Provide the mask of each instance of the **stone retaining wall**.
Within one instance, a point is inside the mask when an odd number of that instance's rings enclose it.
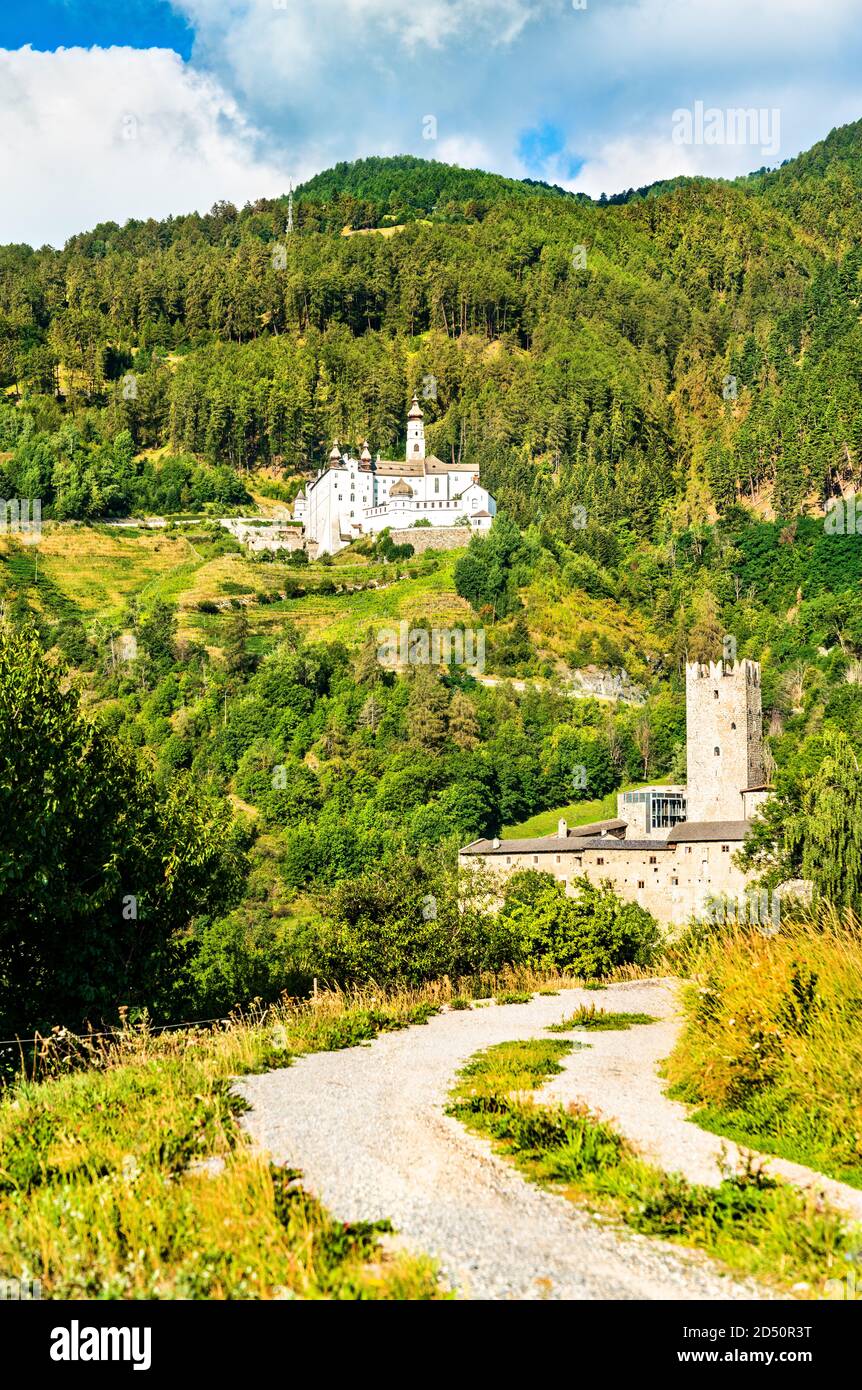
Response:
[[[469,527],[415,527],[390,531],[393,544],[411,544],[417,556],[430,549],[443,550],[450,550],[467,546],[473,533]]]

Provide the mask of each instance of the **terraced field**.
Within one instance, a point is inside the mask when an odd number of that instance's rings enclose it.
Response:
[[[250,645],[260,652],[274,643],[288,622],[312,636],[356,646],[369,628],[423,618],[441,627],[470,621],[470,606],[455,594],[453,572],[458,555],[442,553],[433,572],[420,562],[393,567],[358,556],[340,556],[330,565],[295,566],[252,560],[240,553],[219,554],[193,531],[182,533],[68,523],[47,523],[38,546],[24,546],[9,537],[0,537],[0,591],[23,589],[52,620],[78,617],[86,626],[97,618],[118,624],[132,598],[150,602],[158,598],[178,607],[180,635],[199,641],[215,652],[221,648],[224,627],[235,607],[242,606],[250,624]],[[200,612],[201,603],[219,604],[219,612]],[[338,592],[315,592],[332,584]],[[296,597],[276,597],[297,588]]]

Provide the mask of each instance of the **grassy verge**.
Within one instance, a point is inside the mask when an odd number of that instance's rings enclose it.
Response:
[[[256,1021],[235,1021],[218,1032],[151,1035],[143,1028],[127,1032],[101,1054],[94,1045],[87,1070],[72,1069],[46,1080],[19,1082],[0,1107],[0,1266],[8,1277],[41,1280],[43,1298],[233,1298],[427,1299],[441,1296],[431,1262],[386,1252],[378,1243],[379,1227],[336,1223],[299,1185],[296,1173],[273,1167],[251,1147],[236,1122],[243,1104],[230,1090],[233,1075],[285,1064],[302,1052],[349,1046],[386,1030],[426,1021],[435,1004],[407,996],[376,1005],[325,995],[318,1004],[274,1012]]]
[[[734,1273],[753,1277],[781,1289],[820,1297],[827,1280],[842,1279],[851,1272],[858,1241],[839,1216],[813,1199],[752,1169],[726,1178],[715,1188],[690,1183],[643,1162],[624,1138],[583,1107],[538,1105],[532,1094],[546,1078],[561,1071],[560,1059],[574,1048],[570,1041],[545,1039],[499,1044],[480,1053],[461,1071],[448,1110],[472,1130],[491,1137],[528,1178],[557,1187],[569,1198],[624,1222],[637,1231],[705,1251]]]
[[[658,1021],[655,1017],[642,1013],[609,1012],[599,1009],[594,1006],[580,1006],[573,1014],[557,1023],[549,1025],[547,1032],[564,1033],[576,1029],[598,1031],[625,1031],[636,1025],[646,1025]]]
[[[828,917],[782,926],[780,933],[768,936],[755,928],[729,928],[688,947],[680,966],[691,982],[684,995],[686,1023],[666,1068],[672,1095],[700,1108],[692,1118],[710,1131],[809,1166],[845,1182],[862,1188],[862,930],[857,919]]]
[[[378,1241],[380,1228],[336,1223],[301,1187],[296,1173],[274,1167],[252,1148],[238,1122],[244,1104],[231,1090],[235,1076],[288,1065],[301,1054],[358,1045],[388,1030],[424,1023],[445,1002],[489,997],[503,985],[515,991],[548,983],[547,978],[514,971],[511,976],[439,983],[416,991],[331,993],[228,1020],[214,1029],[152,1033],[146,1026],[129,1028],[107,1040],[82,1041],[57,1032],[44,1042],[27,1069],[0,1094],[0,1265],[4,1279],[41,1280],[42,1297],[58,1299],[276,1299],[433,1299],[443,1297],[431,1262],[392,1252]]]
[[[617,817],[617,791],[611,791],[604,798],[579,801],[560,807],[540,812],[520,823],[504,827],[500,834],[502,839],[533,838],[556,832],[560,818],[565,818],[570,828]],[[669,775],[652,781],[649,785],[669,784],[673,780]],[[633,790],[642,784],[626,784],[619,791]]]

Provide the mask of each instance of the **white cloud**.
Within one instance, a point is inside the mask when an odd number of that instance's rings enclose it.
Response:
[[[337,162],[375,154],[407,153],[541,178],[598,195],[688,172],[732,176],[794,154],[824,136],[832,126],[861,116],[857,76],[862,49],[857,0],[699,0],[588,0],[587,10],[575,10],[571,0],[171,0],[193,27],[195,39],[189,64],[159,49],[0,54],[0,173],[3,179],[0,239],[57,240],[97,221],[205,208],[219,197],[239,201],[284,191],[286,184]],[[781,146],[774,158],[765,158],[759,147],[674,144],[673,111],[701,101],[708,107],[781,109]],[[139,119],[137,142],[121,140],[123,115]],[[438,139],[422,139],[428,115],[436,117]]]
[[[645,136],[624,136],[612,139],[601,146],[586,162],[576,178],[572,179],[557,175],[553,167],[549,172],[549,181],[555,182],[573,191],[586,192],[597,199],[602,193],[610,194],[655,181],[699,172],[695,150],[686,147],[680,148],[669,143],[667,139],[657,135]],[[649,171],[648,179],[643,178],[645,169]]]
[[[588,0],[587,10],[576,10],[570,0],[243,0],[172,0],[196,28],[194,60],[214,72],[277,142],[287,132],[323,164],[393,149],[444,158],[444,140],[453,150],[484,152],[489,166],[506,173],[529,173],[567,184],[571,161],[550,155],[544,168],[528,167],[516,155],[523,130],[550,122],[563,131],[570,160],[586,160],[585,176],[576,186],[590,189],[604,180],[607,192],[688,171],[733,175],[764,163],[760,149],[723,151],[700,146],[684,152],[671,141],[673,109],[702,100],[708,105],[782,107],[782,158],[813,142],[857,102],[857,0],[724,0],[717,4],[684,0]],[[441,137],[436,151],[421,139],[422,117],[435,114]]]
[[[235,101],[210,77],[194,71],[169,50],[68,49],[45,53],[27,49],[0,52],[0,188],[0,241],[61,244],[66,237],[102,221],[163,216],[193,209],[204,210],[225,196],[239,201],[284,192],[288,178],[280,164],[256,157],[256,132]]]
[[[464,168],[496,168],[499,164],[497,153],[480,139],[468,136],[455,136],[439,139],[436,144],[429,144],[428,157],[447,163],[458,165]]]

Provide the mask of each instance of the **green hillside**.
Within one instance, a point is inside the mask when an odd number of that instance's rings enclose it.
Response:
[[[57,709],[77,691],[121,786],[131,767],[167,825],[180,798],[192,873],[196,826],[229,855],[205,910],[194,895],[158,920],[183,923],[177,969],[135,957],[147,1003],[166,1017],[194,1009],[206,1014],[313,979],[423,979],[512,963],[512,946],[492,936],[416,937],[415,906],[430,892],[455,910],[450,873],[457,844],[508,827],[551,827],[561,806],[576,821],[628,783],[685,776],[684,661],[729,652],[762,660],[765,725],[777,767],[774,809],[751,855],[770,883],[814,865],[838,903],[862,902],[862,872],[851,854],[836,877],[818,840],[844,834],[835,806],[853,808],[862,734],[862,554],[852,507],[842,533],[824,525],[824,503],[859,486],[862,415],[858,178],[862,133],[854,125],[779,170],[737,181],[677,180],[600,204],[485,174],[404,158],[340,166],[297,190],[294,233],[285,235],[285,199],[177,218],[97,227],[56,250],[0,247],[0,496],[42,498],[45,527],[39,547],[0,537],[0,585],[7,678],[54,692]],[[429,448],[477,470],[500,506],[491,535],[455,552],[392,557],[365,538],[331,562],[245,554],[217,523],[220,515],[284,504],[327,456],[333,439],[390,453],[403,449],[405,405],[421,386]],[[482,633],[488,684],[461,668],[382,670],[379,634],[401,623]],[[63,925],[112,926],[121,885],[87,859],[87,872],[33,905],[47,880],[39,865],[10,887],[21,922],[63,900]],[[634,681],[643,704],[571,698],[573,675],[587,668]],[[68,996],[43,1004],[9,1005],[8,1028],[71,1017]],[[195,523],[121,532],[107,522],[145,512]],[[113,863],[110,835],[127,823],[112,802],[105,814],[99,864]],[[379,923],[396,920],[411,947],[369,946]],[[56,755],[34,713],[32,766]],[[151,859],[144,878],[160,904],[165,872]],[[23,838],[8,861],[23,864],[33,847]],[[38,801],[62,765],[33,783]]]
[[[855,126],[827,140],[815,172],[801,159],[777,173],[733,184],[694,179],[621,205],[600,206],[495,178],[413,160],[370,161],[325,175],[298,196],[295,233],[286,239],[283,200],[156,222],[106,225],[71,240],[63,252],[14,247],[0,249],[0,383],[8,405],[0,414],[0,454],[6,491],[41,496],[48,516],[95,518],[196,498],[230,501],[232,482],[265,465],[293,478],[322,462],[335,435],[348,444],[368,438],[385,453],[399,448],[408,393],[417,383],[433,381],[426,411],[430,446],[442,456],[468,457],[481,468],[499,501],[522,524],[537,519],[561,538],[569,533],[572,506],[584,505],[595,520],[655,539],[682,513],[709,519],[737,503],[788,516],[827,497],[858,463],[860,381],[858,200],[852,181],[860,136]],[[344,237],[345,225],[374,226],[384,217],[407,222],[394,236]],[[449,210],[411,219],[442,199]]]
[[[465,204],[488,206],[513,197],[523,197],[540,193],[581,202],[591,202],[587,194],[574,195],[559,187],[532,180],[515,180],[477,169],[466,170],[436,161],[407,156],[368,158],[350,163],[342,162],[308,180],[297,189],[297,202],[308,205],[336,203],[340,199],[351,198],[368,205],[377,219],[367,225],[379,225],[382,220],[405,221],[420,216],[446,219],[465,216]]]

